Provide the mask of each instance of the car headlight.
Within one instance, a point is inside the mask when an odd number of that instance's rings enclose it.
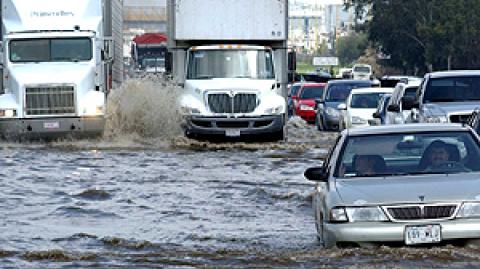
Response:
[[[448,121],[447,117],[444,115],[430,115],[425,117],[425,122],[430,123],[447,123]]]
[[[330,210],[330,221],[333,222],[348,222],[348,218],[344,207],[335,207]]]
[[[180,108],[180,111],[182,115],[189,115],[196,114],[200,114],[200,110],[196,108],[193,108],[184,106]]]
[[[307,105],[300,105],[300,110],[306,110],[313,111],[314,109],[314,107]]]
[[[350,208],[346,208],[346,210],[347,216],[351,223],[352,222],[373,221],[388,221],[388,219],[383,211],[378,207],[348,207]]]
[[[480,203],[470,202],[466,203],[464,203],[460,209],[457,214],[457,218],[480,218]]]
[[[282,111],[283,110],[283,106],[279,106],[271,108],[265,110],[265,114],[280,114]]]
[[[327,114],[334,117],[338,117],[340,114],[338,110],[330,107],[329,106],[326,110],[326,114]]]
[[[17,116],[17,113],[16,109],[0,109],[0,117],[7,118],[11,118]]]
[[[357,116],[352,116],[352,124],[366,124],[367,122],[367,120]]]

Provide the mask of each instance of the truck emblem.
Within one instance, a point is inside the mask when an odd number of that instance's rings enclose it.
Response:
[[[423,202],[425,198],[425,196],[424,195],[420,195],[419,197],[420,201],[422,201]]]
[[[235,95],[235,91],[231,90],[228,95],[229,95],[229,97],[233,98]]]

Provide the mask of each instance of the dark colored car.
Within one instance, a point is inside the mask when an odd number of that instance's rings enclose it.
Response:
[[[315,122],[315,115],[316,117],[315,108],[315,104],[316,104],[315,100],[322,98],[324,90],[326,83],[303,83],[303,84],[297,94],[295,102],[295,114],[299,116],[306,121],[310,123]]]
[[[476,109],[475,109],[470,118],[468,123],[472,128],[473,129],[474,129],[476,133],[480,135],[480,107]]]
[[[317,99],[316,102],[316,112],[315,123],[318,129],[326,131],[331,130],[339,130],[340,112],[338,109],[338,104],[344,103],[353,88],[363,88],[372,87],[372,82],[367,80],[330,80],[327,84],[324,91],[323,98]]]

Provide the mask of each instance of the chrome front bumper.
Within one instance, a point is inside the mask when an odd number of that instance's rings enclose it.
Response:
[[[229,130],[235,129],[239,131],[241,135],[246,135],[265,134],[278,132],[282,130],[284,125],[284,115],[277,115],[273,116],[247,117],[232,118],[216,117],[186,116],[183,125],[184,130],[191,134],[216,135],[225,135],[228,129]]]
[[[11,119],[4,119],[0,120],[0,136],[6,139],[20,139],[24,138],[33,139],[52,139],[66,137],[92,137],[102,135],[105,127],[105,118],[102,116],[96,116],[94,117],[79,117],[47,118],[33,118]]]
[[[446,220],[426,222],[405,222],[400,223],[396,222],[367,222],[345,223],[325,223],[324,225],[325,231],[329,237],[337,242],[404,242],[404,234],[406,226],[413,226],[433,224],[439,224],[441,227],[441,232],[442,240],[475,239],[480,239],[480,219],[455,219],[453,220]]]

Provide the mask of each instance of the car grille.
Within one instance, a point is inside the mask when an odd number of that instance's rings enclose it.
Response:
[[[424,205],[414,205],[416,206],[394,207],[387,208],[389,215],[395,220],[411,220],[434,219],[442,219],[451,218],[455,212],[456,208],[456,205]]]
[[[213,94],[208,94],[208,104],[211,111],[215,113],[250,113],[254,111],[257,106],[257,98],[256,94],[242,93],[236,94],[232,96],[228,94],[224,93],[217,93]]]
[[[43,115],[73,114],[75,113],[75,108],[74,87],[70,86],[61,86],[57,87],[27,87],[25,93],[26,96],[25,101],[25,109],[26,115],[32,116]]]
[[[466,114],[462,115],[450,115],[450,122],[455,123],[468,123],[470,118],[471,118],[472,114]]]

